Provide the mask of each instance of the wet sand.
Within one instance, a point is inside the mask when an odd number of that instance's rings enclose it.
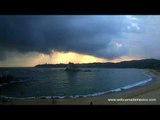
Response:
[[[119,92],[107,93],[103,95],[93,97],[79,98],[58,99],[41,99],[37,98],[29,100],[11,99],[10,99],[7,101],[2,101],[1,99],[0,104],[3,105],[91,105],[89,104],[96,105],[160,105],[160,72],[153,70],[147,70],[148,74],[152,76],[153,80],[144,85],[135,87],[127,90],[123,90]],[[113,101],[110,101],[111,100]]]

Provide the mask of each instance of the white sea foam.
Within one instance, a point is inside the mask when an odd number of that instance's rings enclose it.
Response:
[[[82,95],[68,96],[47,96],[33,97],[28,97],[20,98],[14,97],[0,96],[1,98],[14,99],[34,99],[38,98],[43,99],[57,99],[72,98],[77,98],[84,97],[97,96],[102,95],[106,93],[115,92],[120,92],[120,91],[129,89],[137,86],[141,86],[151,81],[152,81],[152,77],[149,75],[145,73],[144,73],[148,78],[148,79],[138,82],[137,82],[133,84],[127,85],[122,87],[107,91],[103,92],[99,92],[91,94],[86,95]]]

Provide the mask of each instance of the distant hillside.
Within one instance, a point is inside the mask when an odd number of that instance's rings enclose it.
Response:
[[[160,69],[160,60],[152,59],[145,59],[141,60],[137,60],[129,61],[125,61],[117,63],[94,63],[80,64],[76,64],[76,66],[83,68],[147,68]],[[69,64],[39,64],[41,65],[37,65],[34,67],[49,68],[65,67],[69,66],[67,65]]]

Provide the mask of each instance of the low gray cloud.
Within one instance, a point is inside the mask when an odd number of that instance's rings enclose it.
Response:
[[[8,16],[1,15],[0,18],[0,60],[5,60],[5,52],[9,52],[16,51],[24,53],[31,52],[38,52],[42,53],[49,54],[51,50],[62,51],[66,52],[71,51],[79,53],[91,55],[102,58],[110,59],[114,59],[128,54],[128,48],[116,39],[125,39],[124,33],[133,33],[138,34],[142,32],[138,24],[138,20],[133,17],[125,16],[99,16],[101,15],[93,16],[85,16],[68,15],[64,16],[56,15],[29,15],[31,16],[23,15],[25,16],[7,15]]]

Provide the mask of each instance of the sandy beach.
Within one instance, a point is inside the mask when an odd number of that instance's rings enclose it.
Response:
[[[82,98],[78,98],[56,99],[40,99],[38,98],[26,100],[14,99],[10,99],[7,101],[5,101],[1,100],[0,103],[2,105],[91,105],[89,104],[96,105],[160,105],[160,72],[159,72],[155,70],[147,70],[148,74],[152,76],[153,80],[149,82],[142,86],[138,86],[130,89],[120,91],[120,92],[107,93],[103,95],[91,97]]]

